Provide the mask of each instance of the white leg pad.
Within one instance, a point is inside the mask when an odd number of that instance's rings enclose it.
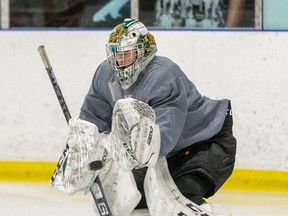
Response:
[[[137,209],[133,211],[131,216],[150,216],[149,210],[147,209]]]
[[[131,171],[125,170],[125,171],[118,166],[116,162],[111,159],[104,167],[100,172],[99,177],[102,183],[108,203],[112,212],[113,216],[124,216],[131,215],[134,209],[141,199],[141,195],[137,188],[136,181],[135,183],[134,177]],[[95,206],[94,210],[97,207]]]
[[[167,163],[165,157],[160,157],[155,167],[149,167],[145,178],[144,185],[146,200],[149,210],[150,216],[210,216],[212,215],[202,208],[186,198],[181,194],[174,182],[170,174]]]

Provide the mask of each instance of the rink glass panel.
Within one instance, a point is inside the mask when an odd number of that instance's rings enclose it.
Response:
[[[140,1],[139,6],[140,7],[139,14],[140,20],[149,27],[172,28],[222,28],[226,27],[230,28],[255,28],[255,0],[191,0],[146,0],[144,1]],[[231,26],[226,26],[229,9],[229,2],[238,10],[234,18],[238,20]],[[242,14],[238,16],[237,14]]]
[[[287,14],[288,8],[288,1],[286,0],[276,0],[278,1],[272,0],[264,0],[263,3],[263,29],[266,30],[287,30],[288,28],[288,21],[287,23],[288,17],[288,12]]]
[[[117,0],[117,4],[112,1],[98,0],[61,0],[63,1],[55,0],[10,0],[10,16],[11,18],[10,27],[46,27],[83,28],[91,28],[104,27],[111,28],[123,21],[123,19],[130,16],[130,0]]]
[[[64,0],[60,1],[56,0],[9,0],[0,0],[3,1],[8,1],[10,6],[10,18],[9,27],[14,28],[24,27],[29,28],[33,27],[74,28],[110,28],[123,21],[124,18],[129,17],[133,14],[139,14],[139,19],[146,25],[150,27],[165,28],[218,28],[225,27],[225,17],[227,13],[229,1],[236,1],[234,0],[143,0],[139,0],[138,7],[132,6],[132,1],[126,0],[113,0],[109,1],[101,0]],[[235,0],[246,2],[243,8],[243,12],[239,23],[233,27],[255,28],[254,20],[255,14],[254,0]],[[136,9],[138,13],[133,13]]]
[[[0,20],[2,29],[17,28],[44,28],[48,27],[57,28],[111,28],[123,21],[124,18],[133,16],[133,14],[138,14],[138,18],[147,26],[151,28],[174,28],[195,29],[199,28],[204,29],[228,29],[233,28],[240,29],[281,30],[288,30],[287,18],[288,0],[278,0],[277,2],[273,0],[180,0],[139,0],[137,6],[132,6],[132,1],[126,0],[64,0],[60,1],[56,0],[0,0]],[[230,2],[239,2],[243,1],[244,5],[241,10],[241,16],[237,25],[228,27],[226,25]]]

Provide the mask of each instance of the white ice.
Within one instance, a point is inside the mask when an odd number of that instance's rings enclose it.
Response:
[[[91,204],[92,200],[89,194],[85,196],[81,195],[76,195],[70,196],[49,187],[48,184],[22,183],[0,183],[0,215],[11,216],[61,216],[65,215],[72,216],[93,216],[95,215]],[[257,192],[243,191],[236,191],[220,190],[216,195],[207,201],[219,204],[226,209],[231,212],[233,216],[277,216],[288,216],[288,193]]]

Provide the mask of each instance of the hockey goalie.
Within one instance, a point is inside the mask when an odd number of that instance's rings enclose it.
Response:
[[[73,194],[77,192],[88,193],[96,177],[100,178],[113,216],[145,215],[158,216],[231,215],[218,205],[206,202],[206,199],[214,195],[232,173],[234,167],[236,150],[236,141],[232,131],[233,126],[231,104],[228,99],[217,100],[201,95],[194,85],[176,63],[166,57],[156,55],[157,49],[154,37],[140,21],[127,18],[113,29],[106,45],[107,59],[98,66],[80,112],[79,118],[71,119],[69,123],[70,130],[68,136],[64,162],[58,167],[52,182],[52,186],[69,194]],[[93,169],[94,161],[102,163],[101,169]],[[172,43],[183,40],[180,38],[170,38]]]

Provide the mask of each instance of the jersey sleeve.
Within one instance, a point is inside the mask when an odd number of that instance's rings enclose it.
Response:
[[[102,77],[100,73],[99,73],[101,69],[101,65],[96,71],[93,78],[92,83],[88,92],[86,96],[85,97],[83,104],[80,111],[79,118],[95,124],[98,128],[100,133],[105,131],[110,132],[111,128],[111,121],[112,111],[113,109],[111,105],[107,100],[107,96],[108,92],[107,87],[103,84],[105,81],[105,77]]]

